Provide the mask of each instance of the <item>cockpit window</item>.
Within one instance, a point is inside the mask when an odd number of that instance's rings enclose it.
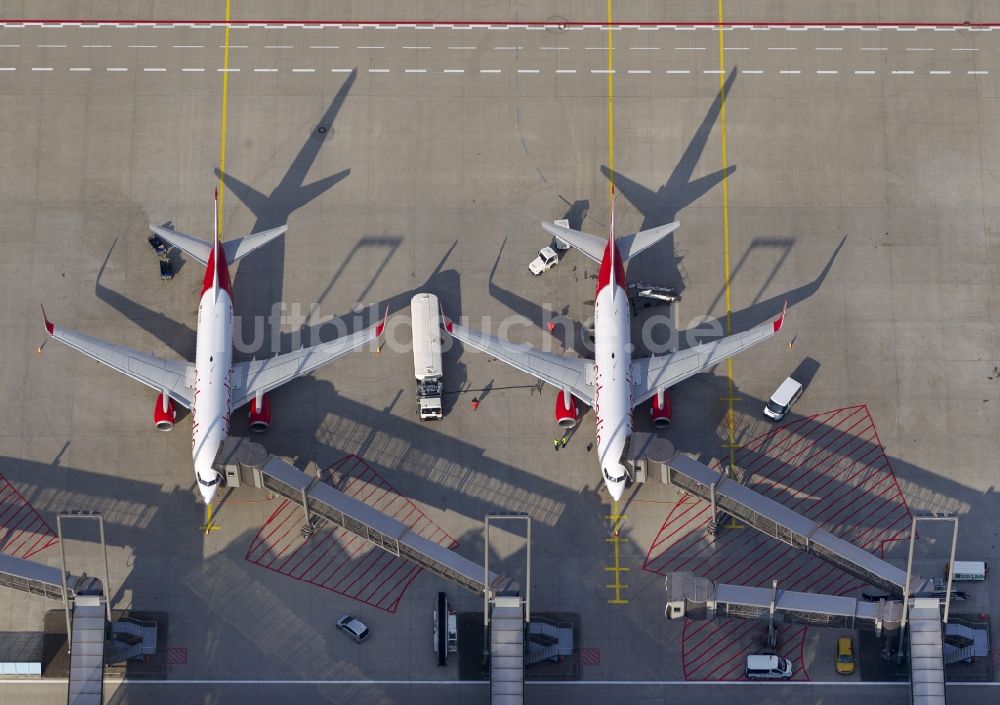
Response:
[[[212,481],[204,481],[198,474],[197,479],[200,484],[204,486],[213,486],[219,483],[220,477],[218,474]]]
[[[624,474],[618,477],[612,477],[604,467],[602,469],[604,476],[609,482],[616,483],[624,482],[626,475]]]

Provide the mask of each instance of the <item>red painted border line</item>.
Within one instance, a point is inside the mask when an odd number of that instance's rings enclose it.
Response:
[[[711,29],[754,28],[850,29],[945,28],[949,29],[990,30],[1000,27],[1000,22],[940,22],[888,21],[852,22],[760,20],[754,21],[732,21],[720,22],[716,20],[694,21],[649,20],[643,21],[566,21],[562,22],[540,21],[391,20],[283,19],[230,20],[222,19],[121,19],[99,18],[90,19],[68,18],[9,18],[0,21],[4,25],[37,26],[74,26],[91,27],[103,25],[138,27],[161,27],[165,26],[238,28],[243,27],[279,28],[284,27],[300,28],[329,26],[365,29],[394,28],[403,29],[419,27],[468,28],[614,29],[614,30],[651,27],[665,28],[688,27]]]

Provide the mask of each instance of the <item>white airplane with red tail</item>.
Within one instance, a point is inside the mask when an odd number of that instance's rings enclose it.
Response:
[[[194,363],[164,359],[97,339],[53,324],[42,309],[46,332],[56,340],[148,386],[158,393],[153,413],[155,428],[164,431],[172,430],[176,417],[176,404],[192,410],[192,455],[199,491],[208,507],[212,503],[221,478],[213,464],[220,445],[229,435],[231,411],[249,403],[249,424],[254,431],[263,432],[271,423],[269,392],[379,338],[384,328],[385,320],[364,330],[340,338],[262,360],[233,363],[233,297],[229,266],[241,258],[272,241],[288,229],[284,226],[225,242],[220,241],[218,229],[218,200],[216,191],[214,240],[210,243],[182,233],[154,225],[149,226],[159,237],[206,266],[198,312],[196,356]]]
[[[777,334],[783,323],[785,311],[775,320],[734,335],[669,354],[632,360],[630,310],[624,264],[678,228],[678,222],[615,238],[613,199],[610,236],[607,240],[550,223],[542,223],[546,230],[600,264],[594,304],[594,360],[557,355],[470,330],[444,318],[445,329],[459,341],[488,353],[514,367],[556,387],[555,420],[561,428],[573,428],[581,415],[577,401],[593,407],[596,418],[596,446],[605,484],[613,500],[619,500],[624,492],[633,426],[633,407],[652,398],[650,413],[655,427],[665,427],[671,419],[672,411],[667,389],[681,381],[709,369],[728,358]]]

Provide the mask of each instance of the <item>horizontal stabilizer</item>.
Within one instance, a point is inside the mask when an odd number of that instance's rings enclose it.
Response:
[[[178,248],[197,261],[207,266],[209,255],[212,249],[211,243],[181,232],[151,224],[150,230],[171,245]],[[287,225],[257,233],[236,239],[224,241],[222,245],[225,252],[228,264],[232,264],[241,258],[272,241],[287,231]]]
[[[541,226],[550,233],[574,248],[579,250],[588,257],[598,263],[602,260],[607,243],[607,239],[598,237],[548,222],[544,222]],[[668,224],[647,230],[619,237],[615,241],[620,255],[625,262],[636,256],[675,231],[680,223],[676,221]]]

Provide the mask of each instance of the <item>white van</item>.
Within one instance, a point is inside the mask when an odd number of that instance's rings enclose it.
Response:
[[[748,679],[776,679],[787,680],[792,676],[793,670],[790,661],[779,656],[771,654],[752,654],[747,656],[745,674]]]
[[[953,581],[958,582],[973,582],[984,581],[986,578],[987,570],[986,563],[982,561],[954,561],[952,567]]]
[[[791,406],[801,395],[803,391],[803,385],[791,377],[787,377],[782,383],[772,396],[764,408],[764,414],[768,417],[774,420],[780,420],[785,416]]]

